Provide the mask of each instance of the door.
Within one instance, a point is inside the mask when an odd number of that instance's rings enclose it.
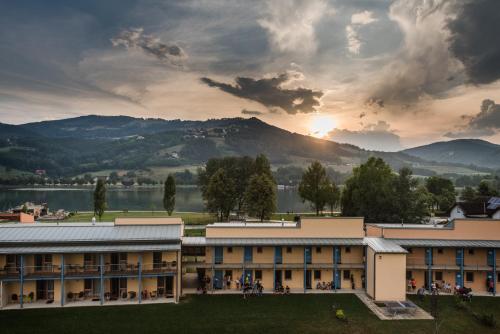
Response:
[[[276,246],[275,249],[275,264],[282,264],[282,247],[280,246]]]
[[[111,270],[114,271],[118,271],[119,269],[119,253],[112,253],[111,256]]]
[[[223,279],[223,274],[222,270],[215,270],[213,282],[213,287],[216,289],[222,289]]]
[[[223,262],[223,247],[217,246],[216,248],[215,246],[214,263],[217,264],[222,264]]]
[[[160,269],[162,265],[162,252],[153,252],[153,268],[156,269]]]
[[[37,280],[36,283],[36,299],[39,300],[53,300],[54,296],[54,281],[52,280]]]
[[[495,260],[494,251],[493,249],[488,249],[487,252],[487,265],[493,267],[494,265]]]
[[[274,278],[275,282],[275,288],[281,287],[282,285],[282,272],[281,270],[277,270],[276,269]]]
[[[306,270],[305,275],[305,288],[307,289],[311,289],[312,287],[312,271],[310,270]]]
[[[251,246],[245,246],[244,251],[244,262],[249,263],[251,263],[253,260],[253,247]]]
[[[120,287],[120,278],[111,278],[111,287],[110,291],[111,295],[113,298],[117,298],[119,297]]]

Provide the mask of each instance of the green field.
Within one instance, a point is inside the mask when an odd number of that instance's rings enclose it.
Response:
[[[105,212],[100,221],[113,221],[117,218],[122,218],[126,217],[131,218],[146,218],[165,217],[169,217],[167,213],[163,211],[131,211],[127,212],[121,211],[114,211],[110,212]],[[216,221],[216,217],[213,215],[208,213],[194,212],[174,212],[171,217],[181,217],[186,225],[204,225],[212,223]],[[94,213],[86,212],[81,212],[67,218],[65,221],[72,222],[91,222]],[[277,213],[272,215],[272,220],[278,220],[293,221],[295,214]],[[314,216],[314,214],[302,214],[302,216]]]
[[[178,305],[166,304],[127,306],[26,310],[0,311],[1,334],[15,333],[60,334],[83,333],[87,334],[94,333],[234,333],[240,334],[247,333],[347,333],[351,334],[362,333],[435,333],[435,320],[425,320],[381,321],[366,308],[356,296],[349,294],[336,295],[296,295],[282,296],[268,295],[261,297],[254,297],[244,300],[239,295],[192,296],[185,299]],[[499,329],[485,327],[469,314],[455,307],[453,297],[440,297],[438,305],[441,318],[439,333],[467,333],[498,333]],[[478,311],[490,311],[500,318],[500,298],[475,297],[471,306]],[[333,304],[343,308],[348,318],[346,323],[335,318],[331,308]],[[424,302],[423,307],[428,308],[428,302]]]

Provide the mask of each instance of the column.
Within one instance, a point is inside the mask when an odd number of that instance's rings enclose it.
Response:
[[[65,297],[64,280],[64,270],[65,266],[64,261],[64,254],[61,254],[61,276],[60,280],[61,288],[61,306],[64,306]]]
[[[179,302],[179,298],[181,293],[180,288],[180,277],[179,273],[182,273],[181,268],[181,260],[179,256],[179,251],[176,252],[177,259],[177,263],[175,275],[175,282],[176,286],[175,301],[178,302]]]
[[[334,246],[333,248],[334,266],[334,274],[333,276],[334,280],[334,284],[335,290],[342,288],[337,284],[340,282],[339,277],[338,267],[339,257],[339,248],[338,246]]]
[[[496,248],[493,248],[493,283],[493,295],[496,296],[497,277],[496,260]]]
[[[139,254],[138,259],[138,303],[140,304],[142,301],[142,254]]]
[[[465,249],[463,248],[461,248],[462,255],[461,258],[460,268],[461,280],[461,287],[464,287],[465,283],[464,269],[464,265]]]
[[[427,287],[429,291],[431,290],[432,280],[432,247],[428,247],[426,251],[427,259],[427,264],[428,270],[427,274],[428,280],[428,287]]]
[[[100,272],[100,304],[103,305],[104,301],[104,258],[103,254],[100,254],[99,266]]]
[[[20,300],[20,308],[23,308],[23,299],[24,291],[23,293],[24,287],[24,255],[21,255],[20,258],[20,266],[19,270],[20,274]]]
[[[307,266],[307,248],[305,245],[304,250],[304,261],[303,284],[304,293],[306,293],[306,284]]]
[[[273,291],[276,291],[276,269],[277,251],[277,247],[279,247],[280,246],[275,246],[274,249],[273,266]]]

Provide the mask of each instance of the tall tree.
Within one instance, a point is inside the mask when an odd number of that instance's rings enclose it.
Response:
[[[331,214],[333,217],[334,209],[335,208],[336,208],[340,202],[340,191],[338,187],[336,186],[334,182],[333,182],[329,184],[329,185],[326,192],[326,204],[329,206]]]
[[[342,196],[342,216],[363,216],[368,223],[383,222],[397,222],[399,218],[396,213],[395,206],[394,176],[390,167],[380,158],[371,157],[367,162],[353,169],[353,175],[346,181]]]
[[[233,179],[228,177],[224,169],[220,168],[210,177],[206,191],[206,208],[212,213],[216,213],[219,220],[224,221],[228,219],[231,211],[234,207],[236,203],[236,199],[234,195],[235,187]]]
[[[493,196],[497,196],[497,192],[495,188],[489,182],[485,180],[483,180],[479,183],[478,190],[478,194],[481,196],[486,196],[484,197]]]
[[[270,219],[271,215],[276,211],[277,204],[276,203],[276,185],[273,179],[269,175],[265,174],[255,174],[251,177],[245,194],[246,194],[245,198],[246,208],[249,215],[257,217],[262,221],[265,219]]]
[[[163,205],[169,216],[171,215],[174,210],[175,206],[175,202],[176,188],[175,179],[173,175],[169,174],[164,184],[164,188]]]
[[[318,216],[326,204],[326,197],[330,182],[326,174],[326,170],[319,161],[314,161],[303,174],[302,179],[299,185],[299,194],[303,201],[309,201]]]
[[[272,180],[274,180],[272,175],[270,163],[266,156],[263,154],[261,154],[256,157],[255,162],[254,173],[260,175],[264,174],[268,176]]]
[[[460,199],[463,201],[468,202],[472,202],[476,200],[477,194],[476,190],[472,187],[471,186],[467,186],[463,188],[460,195]]]
[[[452,206],[455,201],[455,189],[452,181],[446,178],[441,177],[437,176],[432,176],[427,178],[425,184],[428,191],[432,194],[433,198],[433,210],[439,210],[444,211],[448,209]]]
[[[94,193],[93,198],[94,196],[94,215],[97,215],[99,218],[100,221],[104,213],[107,207],[106,198],[106,188],[104,180],[100,179],[98,179]]]

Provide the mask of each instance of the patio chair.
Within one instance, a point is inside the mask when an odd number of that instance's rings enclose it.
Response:
[[[73,301],[74,297],[74,296],[73,292],[68,292],[67,295],[67,299],[71,301]]]
[[[16,294],[12,294],[11,297],[12,302],[17,302],[18,300],[18,295]]]
[[[150,294],[151,299],[156,299],[157,297],[157,291],[155,290],[156,291],[151,291]]]
[[[80,299],[84,299],[85,298],[85,294],[84,291],[80,291],[78,295],[79,300]]]
[[[134,291],[130,291],[128,292],[129,296],[129,299],[132,300],[136,298],[136,292]]]
[[[127,299],[128,298],[128,294],[125,290],[121,295],[122,299]]]

